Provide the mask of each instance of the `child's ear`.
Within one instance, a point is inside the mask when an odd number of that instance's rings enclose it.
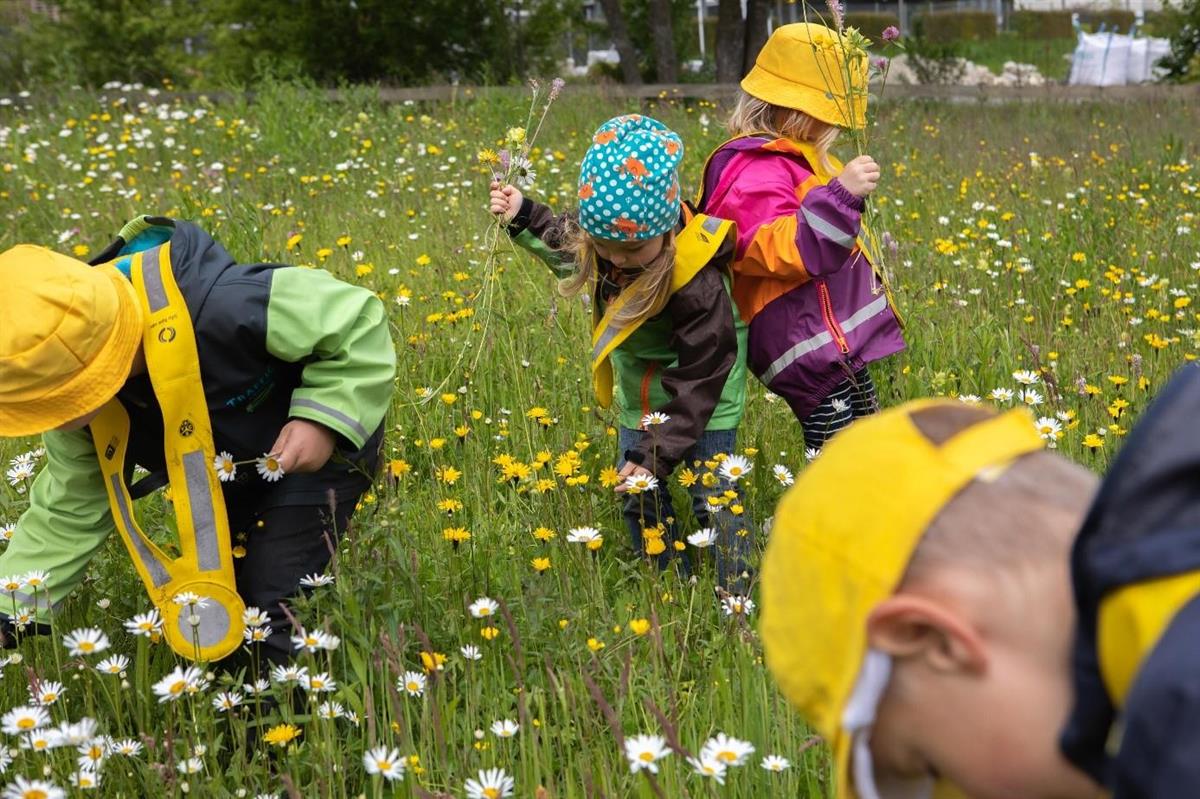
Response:
[[[868,641],[870,646],[897,659],[912,658],[923,658],[933,670],[944,672],[963,671],[978,675],[986,669],[987,661],[986,647],[978,631],[959,615],[924,597],[901,594],[890,597],[875,608],[867,620]]]

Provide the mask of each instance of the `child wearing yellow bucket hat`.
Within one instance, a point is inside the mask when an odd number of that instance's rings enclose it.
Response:
[[[382,440],[382,421],[390,400],[396,359],[381,301],[371,292],[318,271],[271,264],[240,265],[204,231],[191,223],[159,217],[137,217],[91,265],[41,247],[22,244],[0,254],[0,371],[0,437],[43,436],[47,463],[29,489],[29,504],[0,560],[13,602],[45,624],[84,575],[89,561],[115,527],[160,615],[164,638],[179,654],[199,660],[219,660],[240,649],[247,621],[259,628],[265,662],[288,658],[290,624],[281,603],[298,591],[303,576],[324,570],[334,543],[372,479]],[[139,525],[133,502],[169,484],[181,555],[171,558]],[[0,619],[5,644],[15,642],[13,619]],[[132,483],[134,465],[149,473]]]
[[[762,569],[762,636],[768,664],[788,699],[832,746],[837,796],[869,799],[968,795],[974,799],[1081,799],[1111,794],[1118,799],[1200,796],[1200,514],[1200,368],[1188,366],[1170,382],[1140,420],[1098,489],[1092,473],[1046,450],[1023,409],[1000,414],[941,400],[911,403],[857,423],[837,437],[781,501]],[[866,471],[890,477],[864,484],[854,478]],[[836,502],[853,484],[854,502]]]
[[[904,348],[899,322],[886,293],[880,291],[864,242],[861,214],[866,198],[875,190],[881,171],[873,159],[864,154],[843,166],[828,152],[839,131],[864,125],[867,96],[867,55],[850,37],[815,23],[796,23],[775,29],[741,84],[741,93],[728,124],[733,137],[712,152],[705,167],[699,205],[704,211],[734,220],[739,231],[733,295],[749,328],[748,361],[752,371],[772,391],[786,400],[802,426],[807,447],[818,451],[829,437],[856,418],[875,412],[878,404],[875,387],[866,366]]]
[[[676,467],[732,454],[745,400],[745,331],[730,293],[734,232],[729,221],[698,213],[680,198],[677,168],[683,157],[683,144],[678,135],[654,118],[634,113],[609,119],[596,130],[579,169],[578,209],[559,214],[525,196],[513,186],[492,185],[490,210],[506,222],[512,239],[543,260],[560,278],[559,291],[568,297],[587,292],[593,312],[591,374],[596,403],[619,412],[617,492],[625,495],[624,514],[634,551],[652,556],[663,569],[682,551],[684,569],[689,567],[666,482]],[[746,518],[729,510],[728,483],[713,487],[696,480],[691,489],[694,513],[713,539],[719,581],[729,589],[745,593],[743,558],[748,546]]]

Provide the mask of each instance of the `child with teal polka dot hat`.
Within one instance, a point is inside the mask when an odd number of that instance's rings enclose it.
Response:
[[[549,207],[526,198],[516,187],[492,183],[489,210],[504,221],[513,240],[546,262],[560,278],[559,291],[567,296],[588,292],[593,318],[591,373],[597,404],[619,412],[617,493],[625,496],[624,514],[635,552],[651,557],[663,569],[677,556],[686,572],[691,569],[666,485],[674,469],[683,464],[701,471],[720,454],[732,455],[745,401],[746,329],[731,295],[731,270],[736,238],[732,222],[698,214],[682,200],[677,170],[685,149],[679,136],[655,119],[635,114],[612,118],[597,129],[579,170],[578,209],[556,215]],[[724,495],[738,486],[724,480],[695,480],[690,487],[694,514],[701,525],[713,529],[718,582],[735,593],[744,593],[749,578],[744,559],[751,544],[745,517],[730,510],[735,503]]]
[[[683,157],[683,145],[679,136],[655,119],[641,115],[626,115],[609,120],[598,129],[581,165],[579,181],[579,224],[588,234],[602,239],[645,240],[661,236],[673,228],[678,220],[681,204],[677,168]]]

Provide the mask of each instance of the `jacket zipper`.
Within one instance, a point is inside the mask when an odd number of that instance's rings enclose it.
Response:
[[[822,314],[827,327],[837,344],[842,354],[849,354],[850,350],[844,332],[837,321],[834,313],[831,299],[825,281],[818,281],[817,287]]]
[[[650,393],[651,383],[657,364],[652,362],[647,368],[643,376],[640,394],[643,418],[651,412],[650,403]]]

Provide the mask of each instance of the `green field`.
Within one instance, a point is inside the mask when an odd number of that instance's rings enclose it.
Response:
[[[100,794],[115,796],[280,796],[328,797],[466,795],[465,783],[482,769],[504,768],[522,797],[703,797],[824,796],[826,756],[776,692],[763,663],[754,613],[726,615],[713,597],[710,563],[695,584],[654,572],[629,550],[615,499],[601,472],[615,460],[614,414],[594,406],[586,362],[588,314],[578,301],[558,298],[549,272],[499,239],[483,207],[489,173],[475,163],[478,150],[501,147],[508,128],[526,125],[527,102],[509,93],[441,106],[379,105],[366,90],[338,103],[284,87],[263,87],[252,104],[136,97],[30,98],[30,110],[0,106],[0,249],[30,240],[84,257],[103,248],[128,217],[149,211],[195,219],[242,261],[282,261],[321,267],[376,290],[388,303],[400,361],[384,474],[366,500],[332,570],[337,579],[295,610],[305,625],[340,635],[340,647],[298,661],[337,680],[337,691],[320,696],[357,717],[325,718],[302,698],[266,723],[292,723],[301,733],[287,745],[244,744],[253,709],[219,713],[211,704],[227,677],[176,703],[159,704],[149,687],[177,664],[167,647],[124,632],[122,621],[150,608],[118,539],[112,537],[48,638],[27,641],[2,670],[0,713],[27,701],[28,676],[61,681],[66,688],[49,709],[53,722],[93,717],[105,735],[143,741],[139,755],[108,755]],[[911,348],[873,369],[884,404],[935,394],[1006,407],[1026,400],[1053,447],[1102,470],[1145,405],[1176,367],[1200,355],[1197,139],[1200,107],[1160,102],[1103,105],[885,105],[871,136],[884,173],[876,207],[898,246],[887,258]],[[804,469],[802,438],[789,410],[755,384],[740,439],[755,468],[738,486],[746,514],[761,524],[784,489],[772,468]],[[568,93],[552,109],[532,152],[537,178],[532,194],[562,208],[574,197],[575,168],[593,129],[609,115],[638,108]],[[661,760],[659,775],[632,774],[615,736],[654,732],[691,754],[718,731],[752,742],[757,752],[721,784],[696,774],[679,751]],[[721,141],[720,109],[676,104],[644,108],[680,131],[687,145],[686,183],[694,184],[706,152]],[[124,677],[101,674],[61,646],[64,633],[94,624],[133,662]],[[4,775],[46,778],[69,791],[79,752],[66,746],[43,753],[20,749]],[[371,746],[395,747],[408,761],[405,779],[391,783],[364,773],[363,752]],[[405,671],[424,672],[422,652],[446,656],[419,696],[396,689]],[[24,505],[25,483],[0,483],[0,523],[14,524]],[[599,527],[605,543],[595,552],[565,541],[570,528]],[[483,595],[504,603],[495,616],[473,619],[466,606]],[[767,754],[789,758],[793,767],[776,774],[759,766]],[[32,441],[0,443],[4,461],[37,445]],[[152,530],[164,505],[154,498],[141,511]],[[494,721],[518,722],[512,738],[492,733]],[[271,688],[280,698],[301,692],[293,683]],[[481,649],[478,662],[459,654],[465,644]],[[197,750],[194,775],[177,767]],[[452,545],[447,529],[471,534]]]

